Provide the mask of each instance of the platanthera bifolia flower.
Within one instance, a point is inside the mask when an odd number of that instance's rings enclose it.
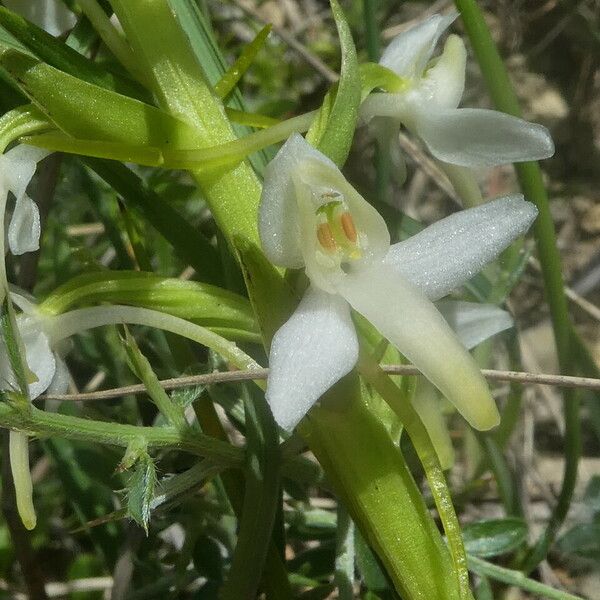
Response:
[[[51,393],[62,394],[67,390],[69,375],[66,365],[60,355],[52,345],[49,329],[51,325],[52,315],[43,315],[36,305],[19,294],[11,293],[12,300],[23,311],[15,318],[21,339],[29,380],[28,385],[29,397],[32,401],[47,390]],[[4,339],[0,339],[0,389],[12,390],[19,388],[10,363],[6,346]]]
[[[513,326],[513,320],[509,313],[494,305],[450,300],[442,300],[436,303],[437,308],[453,330],[462,344],[469,350],[495,335]],[[429,434],[443,469],[448,469],[454,464],[454,450],[444,415],[441,410],[441,397],[439,392],[424,376],[418,376],[412,401],[413,406],[420,416]]]
[[[292,268],[304,268],[311,283],[297,310],[275,335],[271,347],[267,399],[279,425],[288,430],[294,427],[323,393],[352,369],[358,359],[358,342],[350,311],[351,307],[366,318],[442,392],[474,427],[484,430],[496,426],[500,417],[487,385],[474,361],[432,302],[468,280],[530,226],[537,214],[536,208],[518,195],[502,198],[473,209],[462,211],[432,225],[406,241],[390,246],[390,237],[382,217],[352,187],[333,163],[296,134],[287,141],[267,168],[259,214],[259,230],[265,254],[276,265]]]
[[[25,192],[35,172],[38,162],[48,155],[47,151],[25,145],[19,145],[0,156],[0,209],[3,217],[9,192],[15,196],[15,205],[8,229],[8,244],[11,252],[16,255],[37,250],[39,246],[40,234],[40,219],[38,207]]]
[[[385,127],[389,130],[391,121],[396,123],[397,129],[402,124],[421,138],[435,158],[444,163],[466,167],[481,167],[548,158],[554,153],[554,145],[546,128],[497,111],[471,108],[458,108],[464,91],[466,62],[466,50],[462,39],[454,34],[448,37],[442,54],[436,60],[431,58],[436,45],[442,35],[456,18],[455,14],[449,16],[435,15],[395,37],[383,53],[380,64],[396,73],[405,85],[399,93],[374,93],[367,97],[361,107],[361,117],[368,122],[375,117],[387,117]]]

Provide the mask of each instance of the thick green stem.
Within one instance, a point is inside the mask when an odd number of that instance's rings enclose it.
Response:
[[[152,83],[152,88],[162,108],[181,119],[195,126],[197,133],[198,148],[207,148],[235,140],[235,134],[226,116],[224,106],[210,85],[171,9],[167,0],[112,0],[111,5],[116,13],[137,58]],[[252,169],[246,162],[241,162],[236,168],[208,173],[191,171],[208,203],[216,221],[231,244],[234,235],[243,235],[258,243],[258,236],[256,216],[260,194],[260,183]]]
[[[408,433],[423,467],[439,514],[443,524],[454,564],[460,597],[466,599],[471,598],[466,556],[459,522],[454,509],[452,500],[439,459],[426,428],[409,400],[400,389],[367,352],[362,352],[359,362],[359,366],[361,373],[365,379],[389,405],[397,415]]]
[[[522,163],[515,166],[521,187],[526,198],[536,204],[539,214],[534,227],[534,232],[544,283],[546,297],[550,310],[560,368],[563,374],[571,374],[572,370],[570,321],[568,313],[568,306],[563,285],[560,256],[557,247],[554,227],[541,171],[537,163]],[[507,72],[476,0],[455,0],[471,42],[494,103],[498,109],[515,116],[521,116],[519,102]],[[544,558],[568,512],[574,491],[581,448],[581,437],[579,417],[579,402],[574,391],[567,390],[563,391],[565,423],[565,465],[562,485],[559,498],[545,530],[526,559],[524,566],[527,570],[533,569]]]
[[[350,375],[323,397],[319,406],[314,407],[301,424],[301,433],[324,468],[336,491],[341,497],[350,514],[382,561],[399,594],[408,600],[456,600],[460,598],[451,557],[427,509],[422,496],[410,473],[404,460],[382,423],[371,413],[360,397],[360,387],[356,375]]]
[[[0,426],[22,432],[38,437],[55,436],[126,448],[130,443],[141,440],[147,443],[148,448],[172,448],[215,459],[232,465],[241,466],[244,454],[243,450],[196,432],[182,433],[171,427],[145,427],[92,420],[55,413],[48,412],[32,407],[28,410],[14,408],[6,403],[0,403]]]

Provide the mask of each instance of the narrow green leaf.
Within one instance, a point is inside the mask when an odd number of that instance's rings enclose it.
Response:
[[[141,352],[134,338],[130,333],[128,328],[124,326],[125,330],[125,347],[127,355],[132,365],[132,369],[139,379],[143,382],[150,397],[168,422],[181,432],[186,432],[189,428],[183,409],[180,405],[173,403],[165,391],[161,386],[159,380],[146,357]]]
[[[2,337],[2,341],[7,353],[10,367],[15,377],[19,392],[26,398],[28,397],[28,384],[35,376],[29,369],[25,360],[25,353],[17,325],[13,306],[6,288],[0,309],[0,332]]]
[[[102,158],[124,162],[129,162],[141,165],[158,167],[163,165],[164,161],[161,150],[150,146],[138,146],[99,140],[77,139],[58,132],[22,137],[21,143],[27,144],[54,152],[60,152],[96,158]]]
[[[325,97],[323,105],[315,122],[307,134],[307,140],[340,166],[345,162],[351,146],[358,116],[358,109],[361,99],[361,82],[356,51],[349,26],[345,16],[337,0],[331,0],[331,6],[340,40],[342,55],[340,75],[340,80]]]
[[[463,528],[463,535],[466,551],[471,554],[485,558],[508,553],[515,550],[527,540],[527,526],[523,520],[514,518],[501,519],[487,520],[469,524]]]
[[[240,518],[238,540],[234,554],[228,580],[223,588],[221,597],[225,600],[250,600],[255,599],[271,544],[271,535],[280,496],[280,456],[278,430],[268,406],[263,398],[256,395],[252,398],[248,392],[244,400],[246,420],[246,435],[247,443],[245,473],[245,489],[242,513]]]
[[[479,558],[474,556],[469,556],[469,569],[480,576],[486,576],[490,578],[519,588],[547,600],[584,600],[583,598],[551,587],[529,578],[521,572],[494,565]]]
[[[117,457],[112,450],[105,448],[99,449],[87,444],[56,438],[43,441],[44,450],[51,460],[71,506],[80,524],[84,525],[88,522],[111,512],[114,508],[114,498],[110,486],[119,487],[121,478],[113,473]],[[117,529],[112,523],[107,525],[88,529],[88,534],[92,542],[107,564],[110,569],[117,557],[120,542]]]
[[[8,146],[22,136],[54,128],[51,122],[47,120],[41,112],[32,105],[24,105],[11,110],[0,117],[0,153],[3,153]]]
[[[12,50],[2,49],[0,53],[0,64],[18,84],[21,90],[49,120],[66,133],[76,138],[125,144],[131,146],[137,146],[193,148],[196,144],[196,133],[194,128],[155,107],[129,97],[84,81],[37,60]]]
[[[256,56],[262,48],[271,30],[272,25],[268,24],[259,32],[251,42],[244,47],[241,54],[221,78],[215,86],[215,91],[220,98],[224,99],[231,93],[245,73],[251,66]]]
[[[213,329],[238,331],[246,329],[248,339],[258,340],[258,327],[249,302],[246,298],[222,288],[204,283],[165,277],[144,271],[104,271],[82,274],[56,289],[40,305],[40,310],[53,314],[59,314],[67,310],[106,302],[114,304],[123,304],[139,306],[167,313]]]
[[[100,66],[40,28],[18,15],[0,6],[0,24],[37,57],[55,68],[70,74],[89,83],[130,96],[140,98],[149,96],[141,87],[131,80],[113,72],[104,65]]]

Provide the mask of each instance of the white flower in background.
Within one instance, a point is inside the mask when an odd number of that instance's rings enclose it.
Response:
[[[23,312],[16,316],[16,320],[25,356],[26,365],[29,372],[29,398],[33,400],[46,391],[57,394],[64,393],[68,387],[69,375],[66,365],[58,352],[52,347],[50,331],[52,317],[44,315],[40,312],[36,305],[19,294],[11,292],[10,296],[13,301]],[[0,339],[0,389],[11,390],[19,388],[10,363],[4,339]]]
[[[26,193],[27,187],[35,172],[38,162],[48,155],[48,151],[24,145],[19,145],[4,154],[0,155],[0,209],[3,215],[10,191],[15,196],[15,205],[8,229],[8,246],[13,254],[17,255],[38,250],[41,230],[39,210],[37,206]]]
[[[554,145],[546,128],[497,111],[471,108],[458,108],[464,89],[467,54],[464,43],[460,37],[450,34],[440,56],[432,60],[432,54],[440,38],[458,15],[454,14],[449,16],[435,15],[398,35],[384,51],[380,63],[398,75],[405,84],[399,93],[374,93],[367,97],[361,107],[361,116],[366,122],[376,117],[384,117],[387,124],[380,122],[376,129],[381,131],[382,127],[389,133],[397,131],[401,123],[422,139],[434,157],[452,172],[453,167],[486,167],[516,162],[549,158],[554,152]],[[394,122],[396,127],[390,127],[390,122]]]
[[[40,27],[44,29],[49,33],[56,36],[61,34],[76,24],[76,18],[74,13],[69,10],[61,0],[4,0],[4,5],[15,13],[19,14]]]
[[[274,264],[291,268],[305,268],[310,284],[297,310],[275,335],[271,348],[267,398],[278,425],[291,430],[324,392],[354,367],[358,356],[358,342],[350,311],[351,307],[365,317],[442,392],[471,424],[478,429],[489,429],[498,423],[499,415],[486,383],[474,361],[432,302],[468,280],[530,226],[537,214],[536,208],[518,195],[502,198],[473,209],[460,212],[434,224],[406,241],[390,246],[390,237],[382,217],[352,187],[333,163],[296,134],[290,138],[267,167],[259,214],[259,230],[265,254]]]
[[[436,303],[437,308],[446,320],[464,346],[469,350],[495,335],[513,326],[513,320],[509,313],[494,305],[473,303],[461,301],[443,300]],[[424,377],[418,375],[412,403],[422,420],[429,434],[444,471],[451,467],[454,461],[454,451],[444,416],[441,410],[441,396],[438,390]]]

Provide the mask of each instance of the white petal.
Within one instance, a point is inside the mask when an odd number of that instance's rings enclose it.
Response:
[[[440,37],[456,18],[458,13],[453,13],[447,16],[437,14],[430,17],[424,21],[396,36],[384,51],[380,60],[380,64],[392,70],[402,77],[413,78],[421,75],[427,64]]]
[[[478,109],[464,108],[451,110],[441,110],[434,113],[422,112],[416,123],[416,129],[434,156],[441,161],[468,167],[487,167],[517,162],[545,159],[554,154],[554,144],[547,129],[542,125],[531,123],[497,111]]]
[[[74,25],[76,21],[75,15],[69,11],[61,0],[4,0],[4,5],[11,10],[21,15],[53,35],[59,35]]]
[[[20,255],[24,253],[38,250],[41,231],[40,217],[37,205],[26,195],[21,195],[16,201],[14,210],[8,230],[8,241],[11,252],[15,255]]]
[[[475,428],[486,431],[499,423],[499,414],[486,382],[476,364],[439,312],[423,293],[407,281],[392,273],[386,265],[380,264],[348,275],[339,285],[339,291],[354,308],[365,317],[440,390],[443,394]]]
[[[25,350],[27,365],[32,373],[36,376],[37,380],[29,384],[29,393],[32,400],[44,392],[50,385],[54,377],[56,369],[56,362],[54,354],[51,349],[48,338],[45,333],[41,330],[41,326],[32,319],[26,319],[27,323],[20,327],[21,335]]]
[[[300,237],[300,227],[295,189],[292,177],[300,165],[308,159],[316,160],[337,171],[336,165],[312,146],[300,134],[293,134],[282,147],[266,169],[259,211],[259,231],[264,252],[273,263],[283,267],[298,268],[304,266]]]
[[[41,328],[40,322],[36,318],[18,316],[17,323],[25,352],[26,365],[36,380],[29,384],[30,399],[34,399],[48,388],[54,376],[56,364],[54,355],[50,348],[49,340]],[[17,383],[11,368],[4,340],[0,340],[0,388],[13,390],[17,389]]]
[[[358,343],[348,304],[342,298],[310,287],[294,314],[279,330],[273,338],[269,360],[270,371],[267,386],[266,397],[277,423],[286,430],[292,430],[324,392],[352,369],[358,358]]]
[[[436,108],[454,109],[459,105],[464,90],[467,53],[464,43],[461,38],[455,35],[450,35],[446,42],[443,53],[435,65],[428,70],[419,85],[420,93],[426,101]]]
[[[68,389],[70,381],[70,373],[64,360],[59,355],[55,353],[54,356],[56,364],[56,369],[52,380],[47,390],[47,394],[57,395],[61,395],[66,393]]]
[[[489,338],[513,326],[513,319],[508,312],[492,304],[480,304],[471,302],[443,300],[435,304],[437,308],[455,332],[463,345],[468,349],[473,348]]]
[[[442,412],[442,400],[439,393],[435,387],[423,377],[418,377],[415,392],[411,403],[419,415],[429,435],[443,470],[446,470],[452,467],[454,463],[454,450],[445,417]]]
[[[24,195],[27,187],[33,176],[37,167],[37,163],[50,154],[47,150],[37,148],[22,144],[15,147],[0,157],[0,175],[5,183],[5,187],[10,191],[18,198]]]
[[[513,241],[527,231],[537,216],[537,208],[524,200],[520,194],[498,199],[474,208],[458,212],[429,226],[421,232],[405,241],[393,245],[385,259],[386,264],[418,287],[432,300],[439,299],[469,280]]]

